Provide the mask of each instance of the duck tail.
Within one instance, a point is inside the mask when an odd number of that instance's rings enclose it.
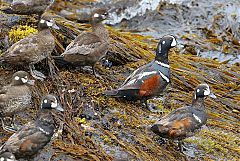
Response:
[[[14,14],[14,10],[13,12],[12,8],[8,7],[6,8],[2,8],[1,11],[7,14]]]
[[[53,56],[54,61],[56,64],[63,65],[67,65],[70,63],[65,60],[64,61],[64,57],[60,55],[61,56]]]
[[[108,91],[104,91],[103,94],[107,96],[118,97],[118,90],[106,90]]]

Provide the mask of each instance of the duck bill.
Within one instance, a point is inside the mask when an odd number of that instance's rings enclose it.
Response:
[[[57,110],[63,112],[64,110],[61,105],[57,104],[59,105],[56,107]]]
[[[57,26],[59,25],[53,24],[52,27],[53,28],[57,30],[61,29]]]
[[[32,85],[34,85],[35,81],[36,80],[29,80],[28,79],[27,84]]]
[[[217,98],[213,93],[210,93],[209,97],[214,99]]]

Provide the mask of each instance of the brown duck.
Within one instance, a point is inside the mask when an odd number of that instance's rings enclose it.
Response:
[[[14,14],[12,13],[19,14],[25,14],[23,15],[36,14],[41,15],[45,10],[51,3],[51,0],[13,0],[9,8],[7,8],[3,9],[4,12],[10,14]]]
[[[30,88],[29,89],[28,85],[32,85],[34,84],[34,80],[30,80],[30,77],[28,73],[24,71],[19,71],[13,74],[11,84],[7,86],[2,87],[2,88],[0,91],[0,116],[3,117],[14,117],[15,114],[21,111],[23,111],[28,107],[30,106],[32,95]],[[4,129],[8,129],[3,125],[2,125]]]
[[[54,37],[51,33],[49,27],[58,28],[57,26],[51,18],[46,16],[42,16],[41,20],[39,22],[39,32],[35,34],[32,34],[19,41],[14,44],[5,52],[0,56],[0,64],[2,63],[6,63],[15,66],[19,66],[23,67],[27,65],[29,66],[31,74],[34,78],[42,80],[46,77],[40,72],[35,70],[34,65],[35,64],[48,57],[52,52],[55,47],[55,41]]]
[[[108,49],[109,44],[108,40],[109,38],[108,31],[107,31],[102,23],[102,21],[106,19],[107,14],[104,10],[100,9],[93,11],[91,24],[92,26],[92,32],[84,32],[75,38],[75,40],[68,45],[64,53],[63,53],[59,56],[54,57],[55,61],[59,64],[71,64],[74,66],[92,66],[93,72],[96,77],[97,75],[95,72],[95,63],[105,56],[106,53]]]

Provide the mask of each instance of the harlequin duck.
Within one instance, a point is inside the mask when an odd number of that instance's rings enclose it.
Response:
[[[170,69],[168,61],[168,52],[169,50],[177,45],[177,42],[174,36],[170,35],[165,35],[167,36],[162,37],[159,42],[157,46],[155,59],[151,62],[147,64],[142,66],[133,72],[124,82],[121,86],[121,87],[116,90],[105,91],[104,94],[108,96],[118,97],[122,97],[127,99],[128,100],[137,100],[139,99],[144,101],[147,107],[147,99],[160,95],[169,83],[170,81]]]
[[[32,14],[36,14],[40,15],[44,12],[47,7],[51,2],[51,0],[13,0],[9,8],[7,8],[3,9],[4,12],[10,14],[27,14],[25,15]]]
[[[17,161],[15,157],[12,153],[8,152],[3,152],[5,153],[1,154],[0,159],[0,161]]]
[[[193,136],[195,132],[201,128],[205,123],[206,125],[207,118],[207,114],[205,110],[204,102],[204,98],[207,96],[214,98],[216,98],[216,96],[212,93],[211,92],[209,86],[206,84],[201,84],[196,87],[196,88],[193,94],[192,105],[176,109],[167,115],[162,118],[155,124],[151,127],[151,130],[158,135],[164,138],[174,139],[179,140],[179,145],[182,152],[183,150],[181,144],[181,140],[187,137]]]
[[[109,39],[108,31],[107,31],[102,23],[102,21],[106,19],[107,18],[107,14],[105,10],[101,9],[98,9],[93,11],[91,24],[92,26],[92,32],[84,32],[75,38],[75,40],[70,43],[67,47],[64,53],[63,53],[59,56],[54,57],[54,58],[58,64],[71,64],[75,66],[92,66],[93,72],[95,76],[98,76],[95,71],[95,63],[105,56],[106,53],[108,49],[109,43],[108,39]]]
[[[37,79],[43,80],[45,77],[41,72],[34,70],[34,65],[44,59],[50,55],[55,47],[55,42],[54,37],[51,33],[49,27],[57,28],[58,30],[58,27],[51,18],[48,17],[43,15],[42,18],[39,23],[39,32],[35,34],[32,34],[19,41],[14,44],[5,52],[0,56],[0,61],[1,63],[6,62],[4,63],[10,64],[14,66],[24,66],[29,65],[30,71],[32,76]]]
[[[17,159],[21,158],[26,159],[28,159],[38,152],[38,150],[42,149],[51,139],[54,133],[55,128],[55,124],[52,113],[54,109],[60,111],[64,111],[59,102],[56,96],[52,95],[48,95],[44,97],[43,98],[41,102],[41,108],[39,112],[38,118],[34,121],[28,123],[24,126],[7,140],[1,148],[0,152],[0,158],[4,156],[1,155],[7,152],[13,153],[16,158]]]
[[[13,74],[11,84],[7,86],[2,87],[2,88],[0,91],[0,116],[2,117],[6,117],[13,116],[17,113],[21,111],[23,111],[30,105],[32,96],[31,91],[28,86],[29,85],[34,85],[34,80],[30,80],[30,77],[28,73],[24,71],[19,71]],[[2,125],[4,129],[6,128],[4,127],[6,126]]]

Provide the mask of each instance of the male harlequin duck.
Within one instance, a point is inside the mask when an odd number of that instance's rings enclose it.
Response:
[[[0,161],[17,161],[15,157],[12,153],[8,152],[5,152],[1,154],[0,157]]]
[[[68,45],[64,53],[63,53],[59,56],[54,57],[57,63],[62,64],[71,64],[75,66],[92,66],[93,72],[95,76],[98,76],[95,71],[95,63],[105,56],[106,53],[108,49],[109,43],[108,39],[109,39],[108,31],[107,31],[102,23],[102,21],[106,19],[107,15],[106,11],[102,9],[98,9],[93,11],[91,24],[92,26],[92,32],[84,32],[75,38],[75,40]]]
[[[181,144],[181,140],[187,137],[193,136],[194,132],[195,132],[201,128],[205,123],[206,125],[207,118],[207,114],[205,110],[204,101],[205,96],[209,96],[213,98],[217,98],[216,97],[213,93],[211,93],[209,86],[206,84],[201,84],[196,87],[196,88],[193,94],[192,105],[176,109],[169,114],[162,118],[155,124],[151,127],[151,130],[155,133],[164,138],[174,139],[179,140],[179,144],[181,151],[183,150]]]
[[[55,128],[55,124],[52,113],[54,109],[60,111],[64,111],[55,95],[48,95],[44,97],[43,98],[41,102],[41,108],[39,112],[38,118],[34,121],[28,123],[24,126],[18,131],[9,138],[0,149],[0,158],[5,156],[1,155],[1,154],[5,154],[7,152],[14,154],[14,155],[17,159],[21,158],[28,159],[35,154],[47,144],[51,139],[54,133]]]
[[[32,14],[36,14],[40,15],[44,12],[48,5],[50,5],[51,1],[52,0],[13,0],[9,8],[4,9],[3,11],[6,13],[11,14],[15,13],[16,14],[27,14],[25,15]]]
[[[157,47],[155,60],[147,64],[142,66],[133,72],[124,82],[121,86],[121,87],[116,90],[105,91],[104,94],[108,96],[118,97],[122,97],[127,99],[128,100],[144,100],[147,107],[147,99],[160,95],[169,83],[170,81],[170,69],[168,61],[168,50],[176,46],[177,44],[175,37],[171,35],[167,35],[167,36],[162,37],[159,42]]]
[[[30,77],[28,73],[24,71],[19,71],[13,74],[11,84],[7,86],[2,87],[2,88],[0,91],[0,116],[2,117],[6,117],[13,116],[17,113],[21,111],[23,111],[30,105],[32,96],[31,91],[28,86],[28,85],[32,85],[34,84],[34,80],[30,80]],[[2,125],[3,127],[5,126],[3,125]]]
[[[35,34],[32,34],[19,41],[14,44],[5,52],[0,56],[0,61],[1,63],[6,62],[4,63],[10,64],[14,66],[24,66],[29,65],[30,71],[32,76],[37,79],[43,80],[45,77],[42,73],[36,70],[34,70],[34,64],[35,64],[48,57],[52,52],[55,47],[55,42],[54,37],[51,33],[49,27],[57,28],[58,30],[58,27],[51,18],[43,15],[42,18],[39,23],[39,32]]]

